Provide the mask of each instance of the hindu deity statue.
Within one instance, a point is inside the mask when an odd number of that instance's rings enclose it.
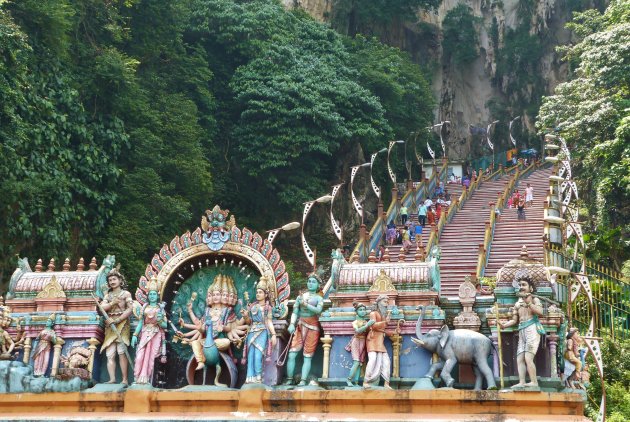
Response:
[[[291,316],[290,323],[288,330],[292,337],[287,365],[287,380],[285,384],[289,385],[293,384],[297,354],[302,350],[303,356],[303,362],[300,386],[306,385],[310,372],[312,358],[319,340],[320,333],[319,322],[319,316],[322,312],[323,308],[323,297],[318,293],[322,283],[321,277],[313,273],[308,276],[307,285],[308,291],[298,296],[293,307],[293,312]]]
[[[165,333],[167,325],[167,321],[163,307],[158,304],[159,296],[159,287],[156,277],[149,282],[147,295],[148,303],[144,304],[140,310],[139,321],[131,341],[131,346],[136,347],[136,351],[134,373],[135,383],[140,384],[146,384],[151,383],[154,367],[154,361],[158,356],[162,356],[162,362],[165,363],[166,354]]]
[[[535,291],[534,284],[528,276],[521,276],[517,281],[519,285],[519,298],[512,310],[512,319],[506,322],[500,324],[501,328],[506,328],[518,324],[518,334],[517,357],[519,383],[511,388],[534,387],[538,386],[536,374],[536,368],[534,359],[539,346],[542,334],[545,334],[544,330],[537,317],[543,315],[543,307],[541,301],[534,295]],[[530,378],[530,382],[526,384],[526,375],[528,374]]]
[[[235,224],[234,216],[231,216],[230,220],[226,221],[230,210],[221,210],[217,204],[215,207],[211,210],[206,210],[206,214],[202,216],[201,225],[203,232],[203,241],[211,250],[216,251],[220,250],[223,246],[230,238],[231,229]]]
[[[577,328],[573,327],[569,331],[566,336],[566,349],[563,356],[565,360],[563,377],[567,387],[577,389],[586,389],[584,383],[585,382],[584,377],[588,374],[584,369],[584,361],[585,351],[581,347],[583,340]]]
[[[368,313],[366,305],[358,302],[354,302],[353,305],[356,314],[356,318],[352,323],[353,328],[356,332],[346,347],[346,350],[351,352],[353,363],[347,379],[347,385],[351,387],[358,384],[361,368],[366,358],[366,334],[368,330],[376,321],[372,320],[365,320]]]
[[[203,369],[205,361],[203,350],[203,336],[207,337],[208,333],[212,333],[213,344],[217,347],[218,351],[230,351],[230,343],[235,342],[240,342],[247,329],[242,320],[237,319],[232,306],[236,305],[237,290],[231,277],[219,273],[215,278],[207,293],[206,300],[206,309],[203,317],[198,317],[193,311],[193,299],[187,303],[187,308],[192,324],[187,323],[180,318],[180,326],[192,330],[186,334],[178,333],[182,338],[187,338],[185,342],[190,344],[198,364],[196,370]]]
[[[128,385],[128,368],[129,362],[127,356],[128,352],[127,348],[130,343],[130,317],[132,313],[133,300],[131,294],[126,288],[125,277],[116,269],[114,269],[107,274],[107,282],[109,289],[102,302],[102,311],[107,312],[108,317],[106,321],[105,336],[103,343],[101,347],[101,352],[106,351],[109,380],[107,383],[111,384],[116,382],[116,356],[117,354],[122,375],[122,384]]]
[[[55,314],[53,312],[46,321],[46,326],[39,334],[37,338],[39,341],[33,354],[33,362],[34,370],[33,372],[35,376],[43,376],[47,370],[50,358],[50,353],[54,344],[57,339],[57,335],[53,327],[55,319]]]
[[[277,339],[275,330],[272,320],[272,307],[270,301],[270,297],[272,290],[269,285],[269,278],[262,276],[256,287],[256,301],[241,310],[244,322],[250,327],[246,338],[243,359],[247,364],[247,370],[246,383],[262,383],[263,358],[266,356],[269,361],[273,348],[276,344]]]

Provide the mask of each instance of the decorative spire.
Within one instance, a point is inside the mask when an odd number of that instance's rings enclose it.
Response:
[[[405,251],[404,247],[401,247],[400,250],[398,257],[398,261],[400,262],[404,262],[406,259]]]
[[[84,262],[84,258],[81,257],[78,263],[77,267],[77,271],[84,271],[84,266],[85,268]]]
[[[35,272],[42,272],[43,267],[43,263],[41,257],[37,262],[35,268]]]
[[[373,263],[377,261],[376,255],[374,249],[372,249],[369,255],[368,260],[371,263]]]
[[[416,261],[423,261],[424,259],[424,247],[419,245],[416,250],[416,252],[414,257]]]
[[[352,263],[358,263],[360,259],[359,260],[359,255],[358,251],[355,251],[352,257],[351,262]]]
[[[68,272],[70,269],[70,262],[69,258],[66,258],[63,265],[63,270],[64,272]]]
[[[48,272],[54,272],[55,270],[55,261],[52,257],[48,265]]]
[[[95,257],[93,257],[89,265],[89,270],[96,270],[97,268],[97,262]]]
[[[521,249],[520,256],[521,259],[523,260],[527,260],[529,259],[527,247],[526,245],[523,245]]]
[[[390,249],[386,248],[383,257],[383,261],[386,262],[390,262],[390,259],[389,250]]]

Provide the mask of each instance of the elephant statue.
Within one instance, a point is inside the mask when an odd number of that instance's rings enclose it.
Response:
[[[456,364],[472,364],[476,379],[475,384],[475,390],[481,390],[483,378],[485,377],[488,389],[497,389],[493,373],[487,362],[488,357],[492,351],[493,345],[490,339],[481,333],[466,329],[449,330],[447,325],[442,326],[440,330],[433,329],[423,336],[421,330],[424,313],[424,306],[417,307],[421,312],[416,325],[416,338],[411,338],[414,343],[439,356],[440,360],[432,365],[425,377],[432,378],[437,370],[441,370],[441,378],[445,383],[447,387],[452,387],[454,381],[450,373]]]

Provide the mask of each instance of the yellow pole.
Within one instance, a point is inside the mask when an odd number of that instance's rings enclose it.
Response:
[[[499,310],[498,303],[495,303],[494,310],[495,310],[496,324],[498,344],[499,363],[500,383],[502,390],[504,387],[504,376],[503,367],[502,348],[501,331],[499,321]]]

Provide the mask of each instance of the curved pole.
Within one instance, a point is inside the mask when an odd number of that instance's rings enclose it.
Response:
[[[361,219],[363,219],[363,209],[361,205],[357,199],[353,191],[353,182],[356,175],[360,167],[359,165],[351,167],[351,169],[350,188],[352,201],[355,208],[357,212]]]
[[[490,137],[490,133],[492,128],[495,124],[499,122],[499,120],[496,120],[488,125],[487,128],[486,134],[487,142],[491,150],[494,151],[494,144],[491,142]]]

